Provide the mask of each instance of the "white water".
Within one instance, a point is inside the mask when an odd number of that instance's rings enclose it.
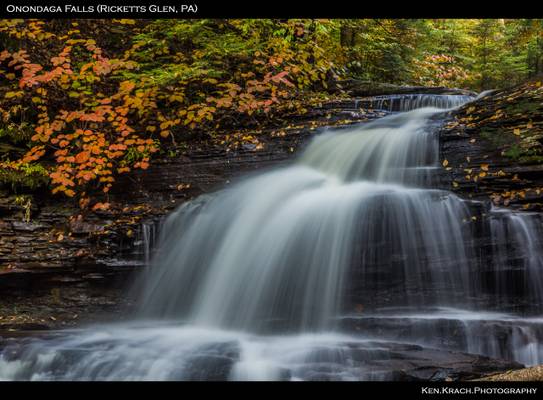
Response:
[[[0,378],[7,380],[240,380],[339,380],[384,379],[388,376],[386,370],[354,363],[356,357],[366,353],[387,352],[386,341],[378,344],[366,338],[327,332],[271,336],[221,329],[208,329],[192,326],[181,327],[177,325],[151,322],[119,326],[105,325],[81,331],[65,331],[61,337],[9,345],[0,359]],[[22,345],[25,352],[20,356]]]
[[[439,170],[438,141],[430,126],[439,109],[426,108],[392,115],[367,124],[324,132],[313,140],[295,164],[247,178],[223,190],[185,204],[167,218],[161,228],[158,249],[143,283],[140,323],[94,327],[81,331],[65,332],[51,338],[10,341],[0,355],[0,379],[161,379],[239,379],[243,380],[310,379],[358,380],[392,378],[387,361],[393,340],[439,347],[439,315],[452,308],[456,311],[445,316],[467,326],[463,331],[465,338],[452,349],[510,358],[531,364],[543,361],[538,339],[541,331],[540,321],[511,335],[505,346],[496,339],[503,331],[479,328],[472,323],[498,324],[515,317],[482,309],[478,298],[483,284],[473,276],[479,266],[473,249],[474,233],[471,204],[448,192],[428,187]],[[390,296],[400,311],[393,319],[406,319],[414,326],[410,334],[399,335],[392,325],[389,340],[386,334],[342,333],[341,316],[353,310],[347,299],[356,286],[363,302],[375,303],[373,317],[388,315],[379,304]],[[510,213],[504,218],[496,218],[489,229],[504,243],[512,237],[527,243],[528,261],[518,261],[526,281],[520,285],[537,298],[542,286],[539,277],[542,252],[533,238],[538,228],[536,220],[528,223],[523,215]],[[417,311],[429,306],[442,308],[422,329],[417,329]],[[421,101],[402,105],[409,109],[429,101],[444,107],[467,101],[419,97]],[[495,249],[496,268],[509,262],[510,251],[501,247]],[[400,282],[390,290],[388,280]],[[146,227],[144,238],[150,236],[150,227]],[[495,344],[485,347],[485,339]],[[371,362],[380,356],[381,363]]]
[[[393,111],[407,111],[426,107],[439,108],[443,109],[457,107],[470,101],[474,98],[466,95],[434,95],[428,94],[426,95],[410,94],[404,95],[378,96],[371,98],[371,108]]]
[[[540,364],[543,359],[543,347],[541,343],[543,339],[543,316],[533,317],[522,317],[502,312],[496,312],[481,310],[469,310],[450,307],[436,307],[432,309],[421,308],[412,310],[402,308],[396,309],[383,309],[374,314],[346,316],[342,319],[353,321],[364,328],[366,335],[375,337],[375,331],[379,329],[381,339],[404,341],[438,348],[464,351],[475,354],[481,354],[496,358],[514,359],[526,365],[533,365]],[[392,329],[395,325],[403,327],[401,329]]]
[[[225,327],[253,331],[265,331],[271,323],[281,324],[291,330],[305,331],[332,328],[330,321],[339,312],[346,270],[362,256],[361,268],[386,258],[392,247],[408,257],[403,266],[406,275],[416,274],[427,260],[455,260],[455,271],[431,270],[429,278],[436,285],[452,285],[459,289],[469,286],[467,275],[468,261],[462,238],[465,233],[461,219],[469,219],[469,213],[462,201],[450,193],[401,185],[405,181],[412,182],[437,167],[435,138],[424,127],[437,109],[421,109],[385,118],[362,127],[322,134],[314,140],[295,165],[259,175],[205,199],[185,205],[168,217],[162,230],[161,248],[146,282],[142,305],[147,315],[154,317],[182,318],[195,325],[219,328]],[[386,248],[374,248],[380,242],[390,243]],[[420,234],[423,229],[432,229],[431,233]],[[362,245],[362,255],[355,244]],[[405,172],[410,169],[415,173],[410,175]],[[417,299],[405,298],[409,303]]]

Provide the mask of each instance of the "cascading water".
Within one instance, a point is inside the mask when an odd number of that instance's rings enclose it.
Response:
[[[542,249],[537,239],[541,224],[535,216],[489,209],[490,219],[481,226],[474,224],[474,215],[482,204],[462,200],[454,194],[432,187],[439,169],[438,140],[431,127],[439,121],[437,108],[424,108],[389,116],[373,122],[344,129],[332,129],[317,136],[294,164],[247,178],[215,194],[203,196],[180,207],[166,219],[160,230],[157,252],[142,280],[140,318],[131,324],[98,326],[79,331],[64,331],[46,338],[9,341],[0,354],[0,379],[260,379],[323,379],[346,380],[395,379],[393,357],[406,357],[420,347],[457,350],[516,360],[530,365],[543,362],[543,318],[494,311],[490,308],[506,290],[507,281],[499,280],[489,290],[475,243],[476,231],[485,229],[496,239],[491,254],[495,269],[515,264],[523,279],[517,282],[535,304],[540,306]],[[408,110],[429,103],[445,108],[465,102],[466,98],[421,98],[417,101],[399,104]]]
[[[407,111],[426,107],[441,108],[445,109],[459,106],[473,99],[473,96],[463,95],[432,95],[428,94],[424,95],[418,94],[408,94],[404,95],[380,96],[373,97],[363,105],[369,108],[380,109],[390,111]]]

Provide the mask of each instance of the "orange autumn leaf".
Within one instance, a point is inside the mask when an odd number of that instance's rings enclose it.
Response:
[[[86,151],[85,151],[78,153],[75,157],[75,162],[80,164],[84,163],[89,160],[90,154],[90,153]]]
[[[98,202],[92,208],[92,210],[96,211],[97,210],[108,210],[110,207],[110,203],[106,203]]]

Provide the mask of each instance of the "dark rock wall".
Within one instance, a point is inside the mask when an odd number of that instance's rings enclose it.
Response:
[[[328,102],[307,115],[262,132],[258,136],[265,148],[258,150],[248,146],[229,151],[222,146],[208,142],[194,142],[179,156],[157,160],[149,169],[122,177],[110,195],[111,210],[82,215],[77,207],[47,196],[33,207],[30,222],[24,222],[24,209],[0,199],[0,291],[3,295],[0,303],[0,326],[6,323],[6,316],[18,314],[11,305],[34,293],[52,307],[73,300],[73,314],[80,314],[85,305],[79,296],[94,290],[98,304],[112,303],[130,281],[129,276],[143,265],[144,244],[141,230],[142,224],[156,224],[166,214],[184,201],[227,184],[238,175],[286,162],[299,151],[320,126],[345,124],[368,120],[385,114],[378,112],[365,112],[356,108],[361,102],[352,100]],[[543,191],[536,191],[543,183],[543,166],[533,157],[520,164],[507,153],[512,143],[501,141],[484,130],[489,124],[496,129],[501,126],[514,140],[519,139],[513,130],[522,125],[520,138],[536,137],[543,122],[538,106],[530,106],[529,101],[540,104],[541,86],[532,86],[502,91],[476,101],[448,114],[446,122],[440,129],[440,152],[443,168],[436,182],[441,188],[454,191],[464,198],[474,200],[473,206],[477,219],[472,223],[477,239],[469,243],[481,271],[474,271],[474,279],[482,280],[484,289],[490,296],[496,292],[496,274],[503,275],[503,279],[523,273],[513,264],[502,270],[497,270],[492,263],[492,241],[489,235],[490,204],[540,211],[539,201]],[[371,286],[366,276],[353,275],[354,290],[350,305],[357,308],[361,297],[372,300],[364,306],[379,306],[393,304],[399,290],[405,290],[410,281],[397,270],[376,266],[372,282],[386,283]],[[512,294],[508,307],[517,307],[522,301],[522,289]],[[470,94],[461,91],[432,88],[425,91],[434,94]],[[384,95],[383,88],[372,91],[352,91],[366,95]],[[520,191],[522,195],[501,196],[498,202],[495,194]],[[405,88],[401,93],[420,92],[421,88]],[[521,110],[510,108],[516,102],[523,105]],[[54,319],[46,324],[56,326]],[[107,294],[100,298],[99,291]],[[481,301],[486,298],[483,291]]]
[[[543,84],[537,80],[505,90],[499,91],[467,104],[449,114],[449,119],[440,133],[441,141],[441,156],[443,161],[447,160],[443,177],[444,188],[452,190],[465,197],[490,200],[496,205],[521,209],[543,211]]]
[[[114,302],[130,303],[130,299],[123,299],[126,288],[132,281],[133,272],[140,270],[144,263],[144,246],[142,225],[158,224],[161,218],[184,201],[228,184],[238,176],[286,162],[295,155],[322,126],[343,125],[375,118],[385,114],[378,112],[365,113],[354,110],[354,101],[336,101],[314,109],[304,116],[258,134],[264,149],[255,150],[251,145],[229,150],[222,145],[207,141],[193,142],[178,156],[155,160],[148,170],[134,172],[120,178],[110,194],[111,210],[83,214],[79,208],[63,199],[45,196],[33,206],[30,221],[25,221],[25,210],[6,199],[0,200],[0,306],[0,328],[19,325],[23,328],[41,325],[53,327],[78,322],[48,314],[78,315],[96,312],[102,307],[106,311]],[[87,301],[90,292],[96,307]],[[39,306],[32,310],[31,302]]]

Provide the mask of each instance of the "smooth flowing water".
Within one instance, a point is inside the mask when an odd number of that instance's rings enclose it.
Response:
[[[214,194],[202,196],[183,205],[161,224],[156,252],[137,287],[140,304],[139,316],[132,324],[95,326],[84,330],[64,331],[41,339],[9,340],[0,354],[0,379],[154,379],[210,380],[322,379],[345,380],[395,379],[393,363],[420,347],[456,350],[519,361],[529,365],[543,362],[543,320],[535,314],[527,318],[508,307],[513,285],[536,311],[542,302],[542,276],[541,217],[488,208],[486,221],[474,223],[484,205],[463,200],[452,193],[434,188],[440,171],[439,140],[434,129],[443,110],[466,102],[468,97],[411,96],[393,107],[408,111],[393,114],[376,121],[342,129],[330,129],[316,136],[293,164],[248,177]],[[476,242],[482,230],[492,237],[491,265],[484,265]],[[146,225],[142,234],[147,244],[154,231]],[[430,104],[441,108],[416,108]]]
[[[425,95],[411,94],[409,95],[378,96],[372,98],[368,105],[371,108],[392,111],[407,111],[425,107],[442,108],[451,108],[459,106],[473,99],[473,97],[466,95],[433,95],[429,94]]]

